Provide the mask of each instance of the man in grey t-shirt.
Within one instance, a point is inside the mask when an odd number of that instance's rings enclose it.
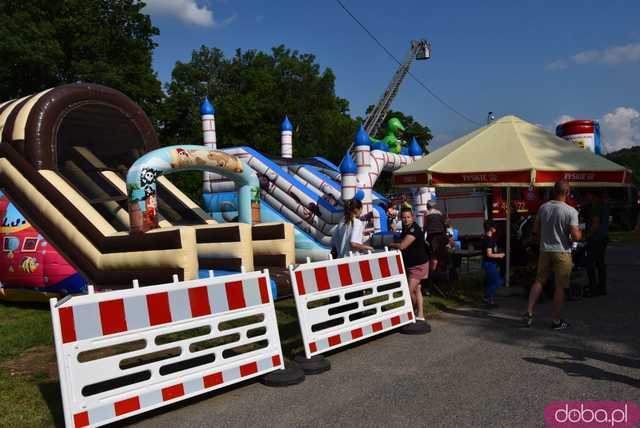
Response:
[[[540,241],[540,252],[571,253],[571,243],[569,238],[571,234],[571,227],[578,227],[579,223],[578,214],[577,210],[565,203],[566,202],[553,199],[542,205],[539,210],[534,228],[539,231]]]
[[[526,325],[530,326],[533,319],[533,309],[551,272],[554,272],[555,288],[552,312],[552,328],[557,330],[566,329],[570,325],[560,318],[560,312],[564,297],[564,289],[569,286],[571,272],[573,267],[572,260],[570,238],[577,241],[581,239],[581,233],[578,220],[578,212],[565,202],[570,191],[569,183],[561,181],[554,184],[553,199],[541,206],[538,213],[534,227],[534,231],[540,239],[540,252],[536,279],[530,291],[527,312],[523,318]]]

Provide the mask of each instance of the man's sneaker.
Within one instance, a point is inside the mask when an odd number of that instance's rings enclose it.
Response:
[[[523,315],[522,320],[525,326],[527,327],[531,327],[533,320],[533,315],[528,313],[526,313]]]
[[[570,327],[570,324],[566,321],[561,319],[559,322],[552,321],[551,328],[554,330],[562,330],[566,329]]]

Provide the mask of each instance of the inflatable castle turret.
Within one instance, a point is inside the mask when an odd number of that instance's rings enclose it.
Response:
[[[287,115],[286,114],[281,126],[281,158],[292,158],[292,137],[293,127]]]
[[[431,198],[431,193],[428,187],[422,187],[415,189],[413,196],[414,202],[414,212],[416,216],[416,220],[421,227],[423,226],[423,215],[421,214],[427,210],[427,203]],[[423,157],[424,153],[422,148],[413,136],[408,148],[408,155],[411,156],[414,161],[416,161]]]
[[[206,96],[200,106],[200,111],[202,124],[203,138],[203,144],[209,150],[217,150],[217,141],[215,125],[215,108]],[[235,184],[227,178],[215,172],[203,171],[203,190],[205,193],[213,191],[215,189],[218,191],[235,191]]]
[[[358,188],[364,193],[362,202],[363,206],[363,215],[367,214],[372,211],[372,183],[369,175],[371,167],[371,141],[367,133],[361,124],[356,135],[354,147],[356,161]]]
[[[347,154],[343,159],[340,164],[341,182],[341,196],[343,201],[352,200],[355,196],[357,188],[357,180],[356,176],[357,172],[357,166],[353,161],[350,155]]]
[[[421,147],[414,136],[412,139],[409,145],[408,150],[408,154],[414,158],[415,161],[423,156],[423,151]]]
[[[215,124],[215,110],[213,106],[206,96],[204,100],[201,104],[200,108],[202,124],[203,136],[203,140],[204,144],[207,148],[214,151],[217,147]]]
[[[374,207],[372,202],[373,196],[373,187],[383,171],[394,171],[406,165],[413,163],[424,156],[424,150],[414,137],[409,144],[405,144],[398,148],[399,153],[394,153],[385,141],[394,139],[403,143],[395,133],[394,128],[389,125],[388,135],[382,140],[371,139],[361,125],[358,130],[355,140],[353,151],[356,164],[357,186],[354,198],[362,201],[363,207],[363,217],[369,213],[373,221],[374,232],[382,231],[381,216],[381,207]],[[412,190],[414,210],[418,222],[421,226],[423,217],[422,212],[426,211],[427,202],[431,199],[434,189],[425,187]],[[396,129],[404,130],[400,122],[396,120]],[[351,196],[350,190],[346,190],[346,195]],[[344,159],[341,166],[346,163]]]

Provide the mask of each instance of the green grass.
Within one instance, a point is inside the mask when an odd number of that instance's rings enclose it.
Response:
[[[283,351],[285,358],[292,359],[296,355],[304,351],[300,329],[299,327],[295,302],[293,298],[289,298],[275,302],[279,332]]]
[[[623,232],[611,232],[609,235],[611,242],[619,242],[636,241],[640,240],[640,232],[630,231],[625,231]]]
[[[473,272],[463,276],[457,281],[439,286],[442,291],[446,294],[446,297],[440,295],[434,288],[430,288],[431,296],[425,298],[426,305],[425,308],[427,318],[440,311],[465,306],[475,306],[480,304],[483,296],[483,274],[480,272]]]
[[[62,408],[57,377],[57,368],[53,343],[49,309],[47,305],[19,305],[0,302],[0,391],[2,395],[0,402],[0,427],[48,427],[54,425],[54,420],[62,423]],[[431,317],[439,311],[449,308],[473,305],[480,301],[482,290],[482,274],[471,274],[454,283],[442,286],[448,297],[444,298],[434,294],[426,299],[427,316]],[[303,352],[302,342],[294,300],[290,298],[276,302],[276,309],[282,346],[286,358],[291,359],[296,355]]]
[[[56,366],[53,348],[49,309],[46,305],[38,306],[0,303],[0,390],[2,394],[0,401],[0,427],[52,427],[54,418],[50,412],[48,402],[54,407],[55,417],[59,418],[62,412],[58,389],[58,384],[52,371]]]
[[[0,342],[2,345],[0,348],[0,361],[12,358],[21,355],[25,350],[39,346],[51,346],[53,342],[51,330],[50,315],[49,309],[47,305],[23,305],[3,303],[0,306]]]

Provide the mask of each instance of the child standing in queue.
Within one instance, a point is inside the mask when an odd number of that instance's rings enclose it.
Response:
[[[496,229],[495,224],[491,221],[486,221],[484,225],[485,234],[482,240],[482,267],[485,272],[484,289],[484,296],[483,301],[487,307],[492,308],[498,307],[494,301],[495,294],[502,283],[499,267],[499,262],[506,257],[504,253],[498,252],[497,248]]]

